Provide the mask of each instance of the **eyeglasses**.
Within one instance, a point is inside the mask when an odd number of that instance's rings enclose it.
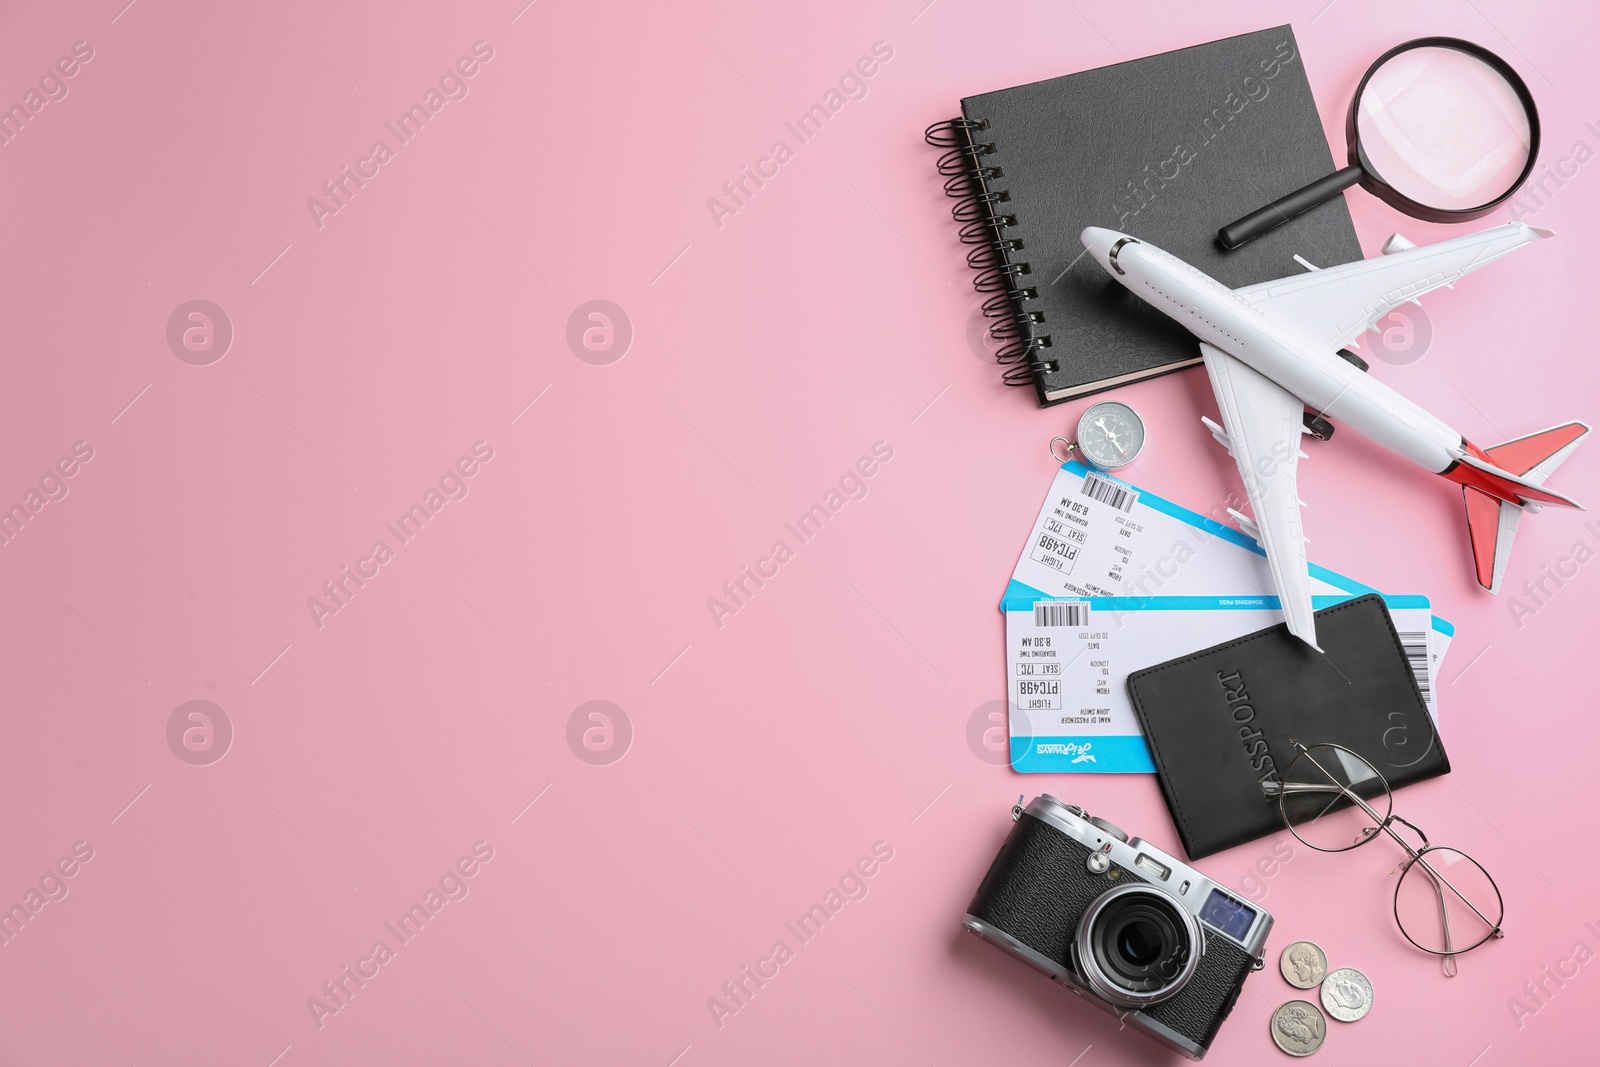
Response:
[[[1308,746],[1289,740],[1296,755],[1281,780],[1262,781],[1263,795],[1276,799],[1286,828],[1302,843],[1321,852],[1347,852],[1387,832],[1409,855],[1400,868],[1394,903],[1394,916],[1402,934],[1419,949],[1442,957],[1445,975],[1457,974],[1455,957],[1502,935],[1503,901],[1497,885],[1481,865],[1457,849],[1431,845],[1422,829],[1392,812],[1392,792],[1385,778],[1370,762],[1346,747],[1327,743]],[[1394,828],[1397,822],[1420,838],[1421,847],[1413,845]]]

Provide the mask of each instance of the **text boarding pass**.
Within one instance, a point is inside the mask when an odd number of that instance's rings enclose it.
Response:
[[[1003,612],[1014,604],[1030,609],[1033,601],[1044,597],[1269,596],[1274,587],[1265,555],[1253,538],[1217,520],[1171,503],[1160,496],[1073,461],[1060,466],[1000,605]],[[1423,626],[1406,633],[1423,635],[1421,656],[1428,669],[1427,695],[1430,712],[1436,714],[1433,685],[1455,630],[1448,621],[1430,615]],[[1378,591],[1315,563],[1308,566],[1313,595],[1364,594]],[[1227,515],[1228,501],[1214,509],[1214,514]]]

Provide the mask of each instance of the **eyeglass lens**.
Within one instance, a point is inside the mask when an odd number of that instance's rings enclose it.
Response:
[[[1379,832],[1380,825],[1392,812],[1392,798],[1381,774],[1363,759],[1348,750],[1330,745],[1311,745],[1289,765],[1280,808],[1293,835],[1311,847],[1324,851],[1344,851],[1366,842]],[[1345,790],[1360,798],[1366,806],[1352,802]]]
[[[1395,917],[1406,937],[1419,948],[1439,954],[1463,952],[1491,938],[1503,918],[1503,905],[1497,887],[1483,867],[1470,857],[1453,848],[1427,848],[1406,866],[1395,891]]]

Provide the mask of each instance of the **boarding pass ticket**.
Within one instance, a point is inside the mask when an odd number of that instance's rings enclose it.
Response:
[[[1125,685],[1133,671],[1181,657],[1201,648],[1253,633],[1282,620],[1276,597],[1153,596],[1009,602],[1005,614],[1012,765],[1019,772],[1079,771],[1131,773],[1155,771]],[[1429,601],[1420,595],[1384,598],[1429,711],[1433,714],[1431,677],[1427,669]],[[1313,607],[1319,610],[1352,599],[1355,593],[1313,597]]]
[[[1256,602],[1252,631],[1281,622],[1266,557],[1253,539],[1235,529],[1074,461],[1060,467],[1002,601],[1011,633],[1013,611],[1031,614],[1036,601],[1054,598],[1096,598],[1219,597],[1242,603]],[[1431,714],[1437,719],[1434,681],[1455,629],[1424,609],[1420,615],[1395,616]],[[1313,595],[1345,598],[1377,591],[1313,563],[1309,568]],[[1122,683],[1128,673],[1195,649],[1194,631],[1190,631],[1185,644],[1167,657],[1124,648],[1124,660],[1132,655],[1143,662],[1127,661],[1113,687],[1125,702]],[[1018,675],[1008,653],[1008,686],[1015,719]],[[1134,725],[1130,750],[1144,751]],[[1066,766],[1030,767],[1017,764],[1019,770],[1060,770]],[[1114,768],[1083,763],[1070,769],[1107,770]],[[1229,632],[1204,645],[1249,631]],[[1012,733],[1032,727],[1019,721]],[[1420,598],[1407,598],[1410,613]],[[1225,505],[1214,510],[1225,516]]]

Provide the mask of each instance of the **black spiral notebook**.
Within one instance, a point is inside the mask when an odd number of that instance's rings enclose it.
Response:
[[[1182,327],[1121,288],[1084,250],[1078,234],[1091,224],[1120,230],[1159,245],[1233,288],[1295,273],[1297,254],[1320,266],[1362,258],[1344,197],[1337,197],[1234,252],[1225,252],[1214,240],[1219,226],[1335,170],[1292,30],[1287,25],[961,100],[962,117],[930,126],[927,141],[946,150],[938,161],[972,265],[1008,384],[1034,386],[1044,406],[1200,363],[1198,346]]]

